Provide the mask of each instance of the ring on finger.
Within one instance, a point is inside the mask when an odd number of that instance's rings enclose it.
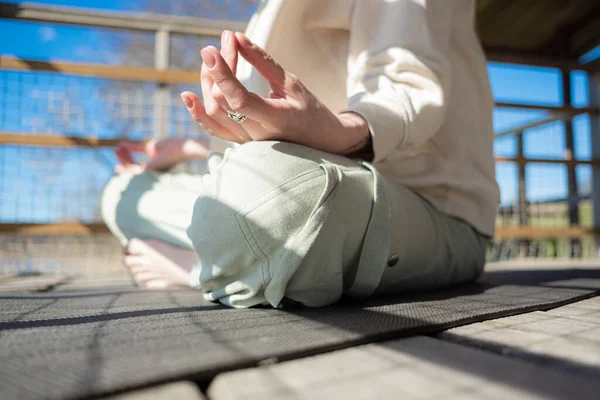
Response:
[[[226,110],[227,114],[228,117],[235,122],[239,124],[243,123],[247,118],[247,116],[241,113],[234,112],[232,111]]]

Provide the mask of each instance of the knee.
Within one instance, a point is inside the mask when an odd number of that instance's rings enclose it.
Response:
[[[140,198],[151,189],[156,182],[157,175],[153,173],[144,173],[139,175],[125,174],[120,174],[115,176],[108,182],[103,191],[100,202],[100,211],[102,219],[112,233],[116,235],[122,242],[126,241],[126,236],[125,232],[129,227],[138,225],[141,218],[139,214],[139,208]]]
[[[247,204],[268,192],[276,190],[289,181],[293,181],[306,174],[321,172],[321,163],[317,156],[310,156],[310,149],[297,145],[279,142],[251,142],[235,148],[228,149],[223,156],[219,155],[212,156],[209,160],[209,177],[205,185],[204,197],[211,197],[238,211]]]
[[[122,197],[122,195],[128,186],[133,176],[126,174],[121,174],[113,177],[110,180],[104,188],[101,196],[100,207],[101,216],[103,220],[110,228],[116,221],[116,211]]]
[[[276,306],[280,299],[276,296],[269,295],[268,287],[284,288],[291,277],[294,262],[299,263],[303,257],[294,249],[309,245],[301,237],[313,229],[304,229],[322,198],[326,198],[328,176],[318,161],[298,157],[292,144],[293,154],[281,152],[274,142],[261,142],[242,146],[226,153],[223,158],[209,163],[210,182],[196,203],[188,234],[203,265],[200,277],[206,296],[211,300],[218,300],[228,305],[245,306],[268,302]],[[290,275],[283,279],[280,275],[289,270]]]

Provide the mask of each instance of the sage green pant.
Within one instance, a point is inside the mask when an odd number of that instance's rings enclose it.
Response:
[[[277,142],[252,142],[209,157],[209,172],[203,175],[147,173],[135,176],[119,174],[108,183],[102,198],[102,216],[111,230],[124,244],[131,238],[156,239],[184,248],[195,250],[201,260],[192,270],[192,285],[201,285],[205,298],[235,307],[269,304],[276,307],[290,300],[310,306],[322,306],[336,302],[343,296],[359,298],[389,293],[434,289],[475,280],[481,274],[485,261],[486,239],[465,222],[442,213],[413,191],[382,176],[369,164],[287,143]]]

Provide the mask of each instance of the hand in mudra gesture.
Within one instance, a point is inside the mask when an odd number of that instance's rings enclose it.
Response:
[[[344,113],[336,115],[317,99],[296,76],[282,68],[266,51],[254,44],[244,34],[225,31],[222,37],[222,46],[221,53],[212,45],[201,50],[203,61],[201,73],[201,80],[204,105],[195,94],[188,91],[182,93],[181,97],[193,118],[211,135],[225,140],[240,143],[251,141],[276,140],[296,143],[317,149],[339,154],[349,154],[366,145],[370,139],[367,124],[361,116],[353,113]],[[248,61],[269,83],[271,90],[268,97],[263,97],[255,93],[249,92],[235,76],[238,54]],[[228,116],[228,111],[245,116],[242,122],[238,123]]]
[[[159,139],[161,140],[152,139],[145,142],[137,142],[121,141],[115,149],[115,153],[119,162],[115,168],[115,172],[120,174],[123,173],[140,174],[146,171],[166,171],[187,160],[196,159],[206,159],[209,153],[208,142],[204,139],[174,138]],[[134,153],[146,154],[148,161],[144,164],[138,164],[133,157]]]

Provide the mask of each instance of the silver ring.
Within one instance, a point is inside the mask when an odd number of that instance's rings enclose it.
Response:
[[[237,123],[240,124],[242,123],[246,120],[247,116],[241,113],[238,113],[227,110],[227,113],[228,117]]]

